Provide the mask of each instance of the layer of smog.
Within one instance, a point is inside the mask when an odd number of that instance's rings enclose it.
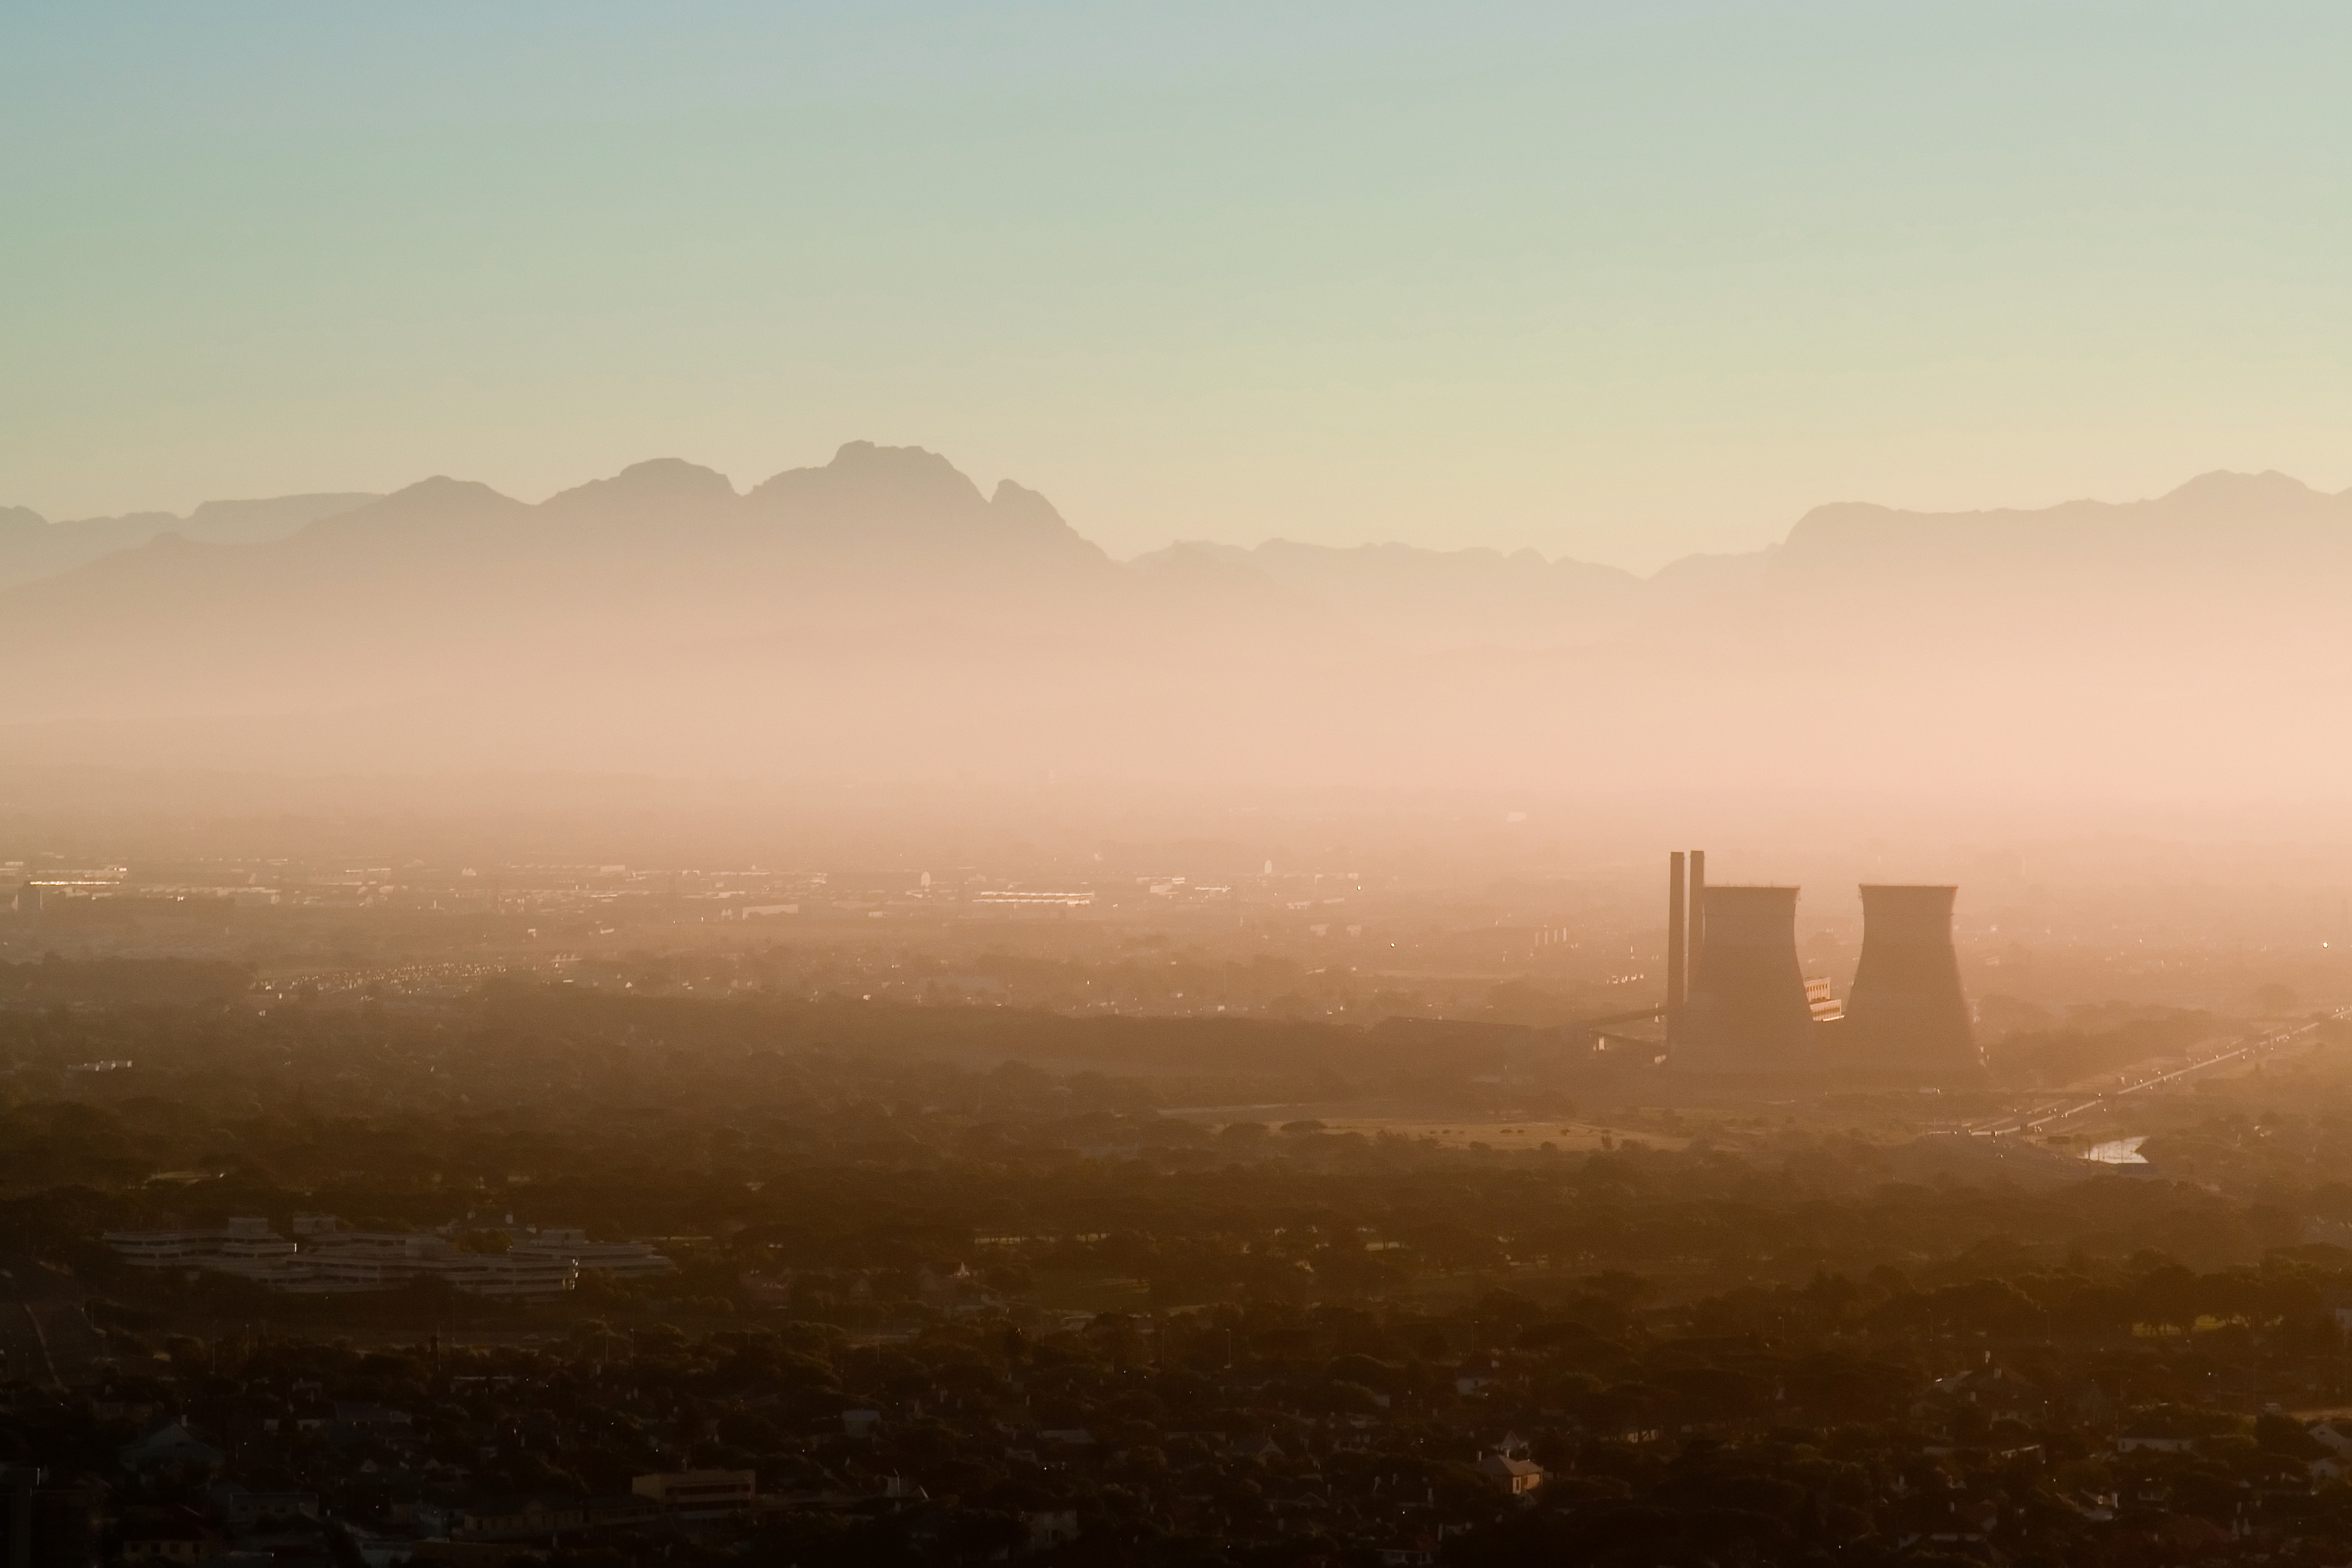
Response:
[[[750,487],[676,458],[645,462],[529,506],[469,480],[431,478],[381,499],[346,494],[206,504],[189,514],[48,522],[22,508],[0,517],[0,731],[16,754],[63,763],[362,773],[523,771],[1003,781],[1035,776],[1300,787],[1768,788],[2182,803],[2316,798],[2345,785],[2352,753],[2319,716],[2352,669],[2331,616],[2352,584],[2352,494],[2325,495],[2281,474],[2206,474],[2151,500],[1942,516],[1853,504],[1818,507],[1748,554],[1689,557],[1648,576],[1524,552],[1190,543],[1118,562],[1034,492],[1006,479],[987,493],[937,453],[853,441],[823,468],[790,469]]]
[[[0,1568],[2346,1568],[2352,1542],[2352,320],[2344,289],[2352,7],[2315,5],[148,5],[29,0],[0,19]]]
[[[2321,825],[2283,805],[2262,834],[2226,837],[2214,813],[1757,793],[1286,787],[990,776],[856,782],[571,773],[364,776],[43,763],[10,773],[0,825],[0,983],[8,1444],[46,1538],[416,1560],[1097,1562],[1627,1560],[1800,1562],[1923,1539],[2084,1551],[2148,1535],[2211,1548],[2331,1530],[2338,1433],[2352,1433],[2340,1312],[2352,1312],[2351,865]]]

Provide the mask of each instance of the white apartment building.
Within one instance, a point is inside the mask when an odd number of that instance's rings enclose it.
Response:
[[[274,1234],[266,1218],[252,1216],[228,1219],[213,1255],[202,1267],[250,1279],[268,1284],[285,1282],[292,1277],[298,1252],[298,1244]]]
[[[313,1226],[302,1256],[304,1279],[288,1288],[306,1293],[336,1293],[392,1289],[413,1279],[452,1251],[449,1242],[442,1237],[401,1232],[325,1229]]]
[[[588,1240],[584,1230],[547,1228],[515,1238],[507,1255],[570,1259],[582,1270],[625,1278],[667,1274],[676,1270],[671,1259],[642,1242],[595,1242]]]
[[[264,1216],[236,1216],[219,1227],[106,1232],[100,1239],[133,1267],[199,1268],[236,1274],[273,1283],[285,1278],[298,1249],[295,1243],[276,1236]]]
[[[574,1255],[584,1250],[597,1257],[595,1267],[636,1273],[667,1271],[670,1262],[640,1244],[593,1244],[580,1231],[551,1233],[566,1239],[546,1243],[527,1242],[504,1254],[462,1254],[442,1235],[339,1229],[328,1216],[302,1215],[301,1244],[278,1236],[262,1216],[232,1217],[222,1227],[107,1232],[101,1239],[133,1268],[204,1269],[236,1275],[278,1289],[308,1294],[389,1289],[421,1277],[438,1277],[458,1289],[479,1295],[531,1296],[559,1293],[574,1288],[583,1265]]]
[[[530,1296],[555,1294],[575,1288],[581,1269],[568,1258],[509,1254],[457,1254],[418,1264],[418,1272],[434,1274],[447,1280],[453,1288],[476,1294],[496,1296]]]
[[[110,1231],[102,1234],[100,1240],[132,1267],[155,1268],[203,1267],[219,1241],[220,1232],[209,1229],[183,1228],[138,1231]]]

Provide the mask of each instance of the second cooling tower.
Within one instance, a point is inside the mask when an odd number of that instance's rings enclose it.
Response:
[[[1728,1074],[1780,1074],[1812,1067],[1815,1026],[1795,941],[1796,887],[1708,886],[1698,891],[1705,939],[1697,947],[1679,1036],[1670,1055],[1671,1065],[1680,1070]]]
[[[1926,1082],[1964,1081],[1981,1074],[1983,1066],[1960,981],[1952,932],[1952,916],[1957,887],[1864,885],[1860,888],[1865,918],[1863,948],[1846,1008],[1849,1042],[1857,1064],[1872,1073]]]

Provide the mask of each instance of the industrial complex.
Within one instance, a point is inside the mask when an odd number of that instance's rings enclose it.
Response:
[[[1800,888],[1708,884],[1705,851],[1675,851],[1669,858],[1664,1065],[1679,1073],[1748,1079],[1831,1076],[1850,1081],[1934,1087],[1975,1083],[1984,1072],[1953,944],[1952,914],[1958,889],[1950,885],[1862,885],[1864,938],[1849,999],[1838,1001],[1829,976],[1807,976],[1798,952],[1795,923]]]

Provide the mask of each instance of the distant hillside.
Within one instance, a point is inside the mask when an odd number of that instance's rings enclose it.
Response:
[[[23,507],[0,507],[0,588],[48,577],[168,532],[211,543],[244,543],[287,537],[313,521],[362,506],[378,498],[365,492],[291,496],[252,500],[207,501],[185,518],[162,511],[53,522]]]
[[[2210,474],[2149,501],[1967,514],[1916,514],[1852,503],[1817,508],[1768,550],[1680,561],[1645,580],[1603,566],[1482,551],[1187,544],[1120,564],[1079,535],[1044,497],[1007,480],[987,494],[936,453],[852,442],[827,465],[782,473],[742,493],[712,470],[660,459],[530,505],[460,479],[433,479],[257,542],[204,542],[185,526],[0,594],[0,741],[53,759],[350,768],[591,768],[659,773],[738,767],[851,777],[1056,772],[1179,779],[1766,786],[2180,794],[2352,788],[2352,748],[2334,719],[2352,663],[2339,609],[2352,587],[2352,495],[2326,496],[2281,475]]]
[[[678,681],[709,692],[795,660],[830,668],[945,660],[947,681],[974,675],[973,654],[1060,660],[1072,651],[1165,647],[1192,615],[1218,610],[1113,561],[1071,529],[1044,498],[1007,480],[988,496],[937,454],[855,442],[824,467],[783,472],[740,496],[722,475],[673,459],[650,461],[530,506],[472,482],[437,477],[316,521],[288,538],[241,546],[207,545],[173,531],[47,579],[0,591],[0,653],[16,677],[0,694],[0,721],[142,721],[445,701],[471,708],[501,689],[562,707],[612,684]],[[1227,636],[1247,642],[1255,628],[1228,624]]]

